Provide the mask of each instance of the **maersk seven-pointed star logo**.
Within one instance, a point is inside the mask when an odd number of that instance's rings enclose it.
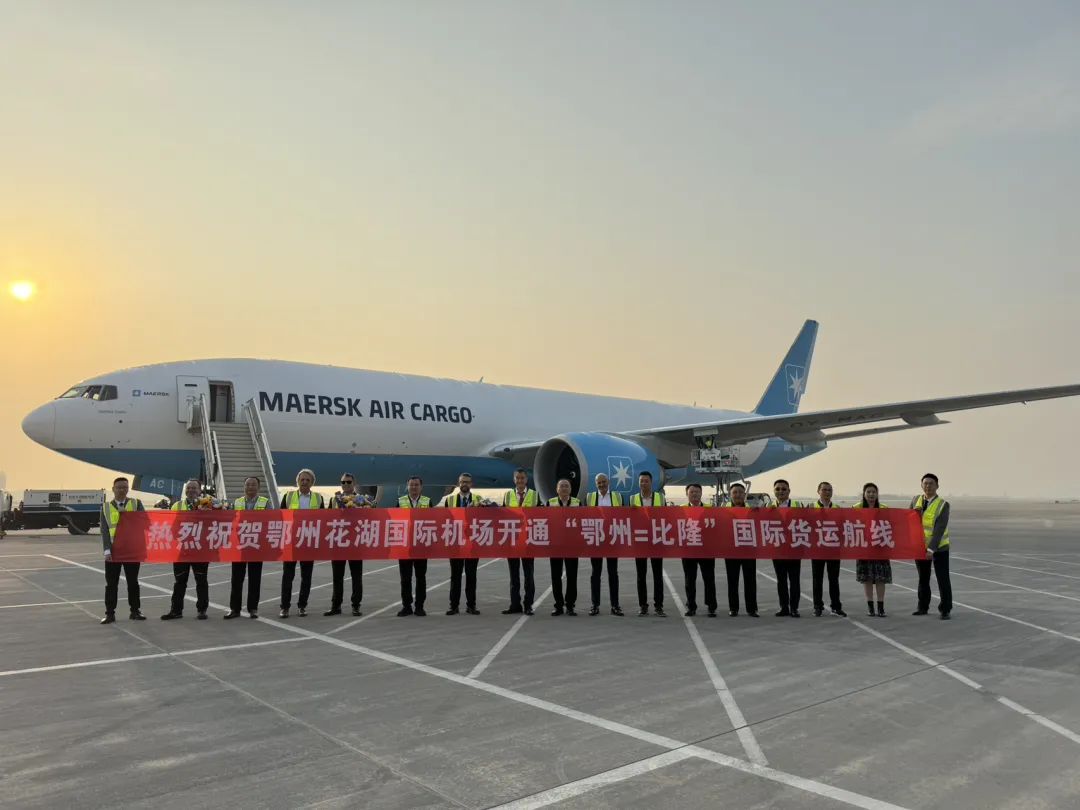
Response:
[[[613,490],[629,490],[633,476],[634,468],[632,460],[628,457],[624,456],[608,456],[607,460],[608,470],[608,476],[611,482]]]
[[[786,365],[785,370],[787,381],[787,398],[790,405],[797,406],[805,389],[806,380],[805,367],[793,365]]]

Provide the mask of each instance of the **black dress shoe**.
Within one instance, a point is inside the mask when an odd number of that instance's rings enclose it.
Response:
[[[877,616],[883,618],[887,616],[884,607],[880,607],[877,612]]]
[[[523,612],[521,607],[516,607],[512,606],[508,608],[501,611],[502,615],[508,615],[519,614]]]
[[[533,608],[529,607],[530,608],[525,608],[523,612],[524,614],[525,615],[530,616],[534,615],[534,611]]]
[[[249,609],[248,614],[249,619],[257,619],[258,617],[258,612],[255,610],[250,610]]]
[[[279,618],[285,619],[289,618],[289,608],[282,608],[279,612]]]
[[[928,610],[918,609],[911,614],[913,616],[919,616],[926,615],[928,614]]]
[[[557,607],[552,610],[551,615],[554,616],[560,616],[564,614],[564,611],[562,607]]]
[[[638,616],[647,616],[649,612],[648,608],[647,606],[643,606],[639,608],[639,611]]]
[[[175,613],[170,611],[170,612],[162,615],[160,620],[171,620],[178,619],[182,618],[182,613]]]
[[[840,608],[830,608],[832,614],[841,617],[847,617],[847,613]]]
[[[815,617],[819,617],[823,615],[823,609],[821,608],[814,608],[813,610],[813,614]]]
[[[684,617],[691,617],[696,616],[696,609],[691,609],[689,608],[684,611]]]
[[[208,617],[206,612],[204,611],[199,611],[197,614],[197,619],[200,620],[206,620]]]
[[[414,615],[420,617],[425,617],[427,614],[424,608],[417,606],[414,611]]]
[[[756,618],[760,617],[758,611],[754,610],[752,611],[747,611],[747,615],[750,617]]]
[[[108,613],[100,620],[100,624],[104,625],[114,623],[116,620],[114,613]]]
[[[655,615],[659,617],[667,617],[663,607],[656,607],[654,611]]]
[[[352,609],[352,616],[357,617],[361,616],[362,612],[359,606],[354,606]]]
[[[459,609],[456,607],[451,607],[446,611],[445,615],[450,616],[459,614]]]
[[[403,607],[395,614],[399,617],[403,617],[413,615],[414,611],[411,607]]]
[[[590,609],[587,614],[590,616],[594,616],[598,615],[600,611],[599,607],[594,605]]]
[[[611,614],[615,616],[625,616],[623,611],[620,606],[615,606],[611,608]]]
[[[951,618],[951,614],[949,613],[941,613],[940,615],[940,619],[943,620],[950,620]]]
[[[130,611],[129,619],[132,620],[141,621],[146,620],[146,616],[142,614],[139,609],[134,609]]]
[[[791,617],[795,618],[799,618],[801,614],[800,614],[798,610],[791,610],[790,615]]]
[[[708,617],[713,618],[717,617],[717,613],[715,609],[710,609],[708,612]]]
[[[341,614],[341,609],[333,607],[323,613],[324,617],[327,617]]]
[[[307,616],[307,612],[305,607],[299,607],[298,610],[298,616],[301,617],[305,617]]]
[[[470,615],[480,615],[480,611],[475,607],[466,607],[466,613]]]
[[[569,616],[575,616],[577,615],[576,610],[572,607],[567,607],[566,610],[566,615]]]
[[[229,611],[222,617],[227,620],[240,617],[241,615],[240,611]]]
[[[775,617],[787,617],[791,615],[790,611],[787,609],[782,609],[775,613]]]
[[[732,617],[737,617],[738,615],[738,611],[736,610],[729,610],[729,616]]]

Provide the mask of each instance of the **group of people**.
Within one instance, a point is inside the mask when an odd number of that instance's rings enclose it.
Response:
[[[909,507],[921,513],[927,557],[916,561],[918,579],[916,616],[929,614],[931,602],[930,578],[932,570],[938,582],[940,619],[950,619],[952,601],[949,567],[949,504],[938,495],[938,477],[931,472],[922,477],[920,494],[913,498]],[[113,499],[103,504],[101,521],[106,580],[104,625],[115,621],[120,573],[126,578],[130,619],[143,620],[138,579],[140,562],[112,562],[112,538],[122,512],[144,510],[142,502],[129,496],[129,481],[122,476],[113,482]],[[653,489],[652,474],[643,471],[638,480],[638,490],[624,502],[622,495],[611,490],[608,475],[598,473],[583,502],[572,495],[571,482],[561,479],[547,506],[576,507],[665,506],[664,494]],[[306,468],[296,476],[296,488],[282,496],[279,509],[304,510],[366,505],[353,474],[341,475],[341,489],[328,500],[313,490],[316,475]],[[197,619],[206,619],[209,605],[208,562],[175,562],[171,607],[161,620],[182,619],[189,577],[194,575]],[[740,577],[743,585],[742,606],[749,617],[759,618],[755,559],[725,559],[729,616],[740,615]],[[471,474],[460,474],[457,490],[436,504],[424,494],[421,477],[411,476],[397,506],[411,509],[436,507],[473,508],[488,504],[473,490]],[[244,581],[248,583],[246,606],[248,617],[258,618],[263,562],[232,562],[228,620],[242,616]],[[697,580],[700,573],[708,616],[715,617],[718,609],[714,559],[683,558],[687,617],[698,614]],[[533,615],[536,596],[534,558],[508,558],[510,604],[501,613]],[[402,604],[397,616],[425,616],[427,559],[404,559],[398,561]],[[578,558],[550,558],[554,616],[576,616]],[[363,560],[332,560],[331,604],[324,617],[342,614],[346,567],[351,577],[351,615],[362,616]],[[863,584],[868,616],[885,617],[884,588],[893,581],[889,560],[857,560],[856,580]],[[830,613],[846,617],[840,594],[840,559],[811,560],[813,614],[824,615],[824,583],[827,574]],[[448,616],[460,613],[463,578],[466,614],[477,615],[477,559],[451,559]],[[779,604],[776,617],[799,617],[802,559],[773,559]],[[307,616],[314,561],[288,561],[283,564],[278,617],[289,618],[296,572],[300,568],[300,584],[296,604],[298,616]],[[639,616],[649,615],[648,575],[651,569],[653,613],[664,617],[663,558],[635,558]],[[589,616],[599,615],[603,574],[606,564],[610,613],[621,617],[618,558],[591,558]],[[835,508],[831,483],[820,482],[813,505],[791,500],[790,484],[781,478],[774,482],[775,507]],[[503,506],[528,508],[544,506],[536,491],[528,487],[528,471],[519,468],[514,474],[514,488],[504,493]],[[230,505],[237,510],[262,510],[272,508],[256,476],[245,479],[244,494]],[[200,509],[201,483],[193,479],[186,483],[183,497],[171,506],[172,511]],[[855,508],[882,509],[876,484],[867,483]],[[699,483],[686,485],[687,507],[706,507]],[[729,487],[730,507],[746,507],[746,488],[739,482]]]

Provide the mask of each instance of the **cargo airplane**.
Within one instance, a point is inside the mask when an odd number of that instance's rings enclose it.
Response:
[[[270,360],[226,359],[164,363],[115,371],[85,380],[27,415],[21,426],[30,439],[70,457],[135,476],[135,489],[167,493],[188,477],[199,477],[203,466],[202,438],[188,429],[190,402],[204,396],[211,424],[242,421],[241,404],[250,401],[257,407],[280,480],[289,482],[299,468],[311,468],[323,484],[347,470],[370,487],[379,503],[390,504],[408,475],[421,475],[432,495],[454,485],[460,471],[470,471],[477,487],[510,487],[515,467],[529,468],[542,497],[553,496],[557,479],[570,478],[576,493],[588,489],[599,471],[607,474],[615,491],[633,491],[639,473],[649,470],[659,484],[712,483],[715,479],[696,470],[690,456],[697,449],[731,449],[745,478],[825,450],[828,442],[943,424],[940,414],[984,407],[1079,395],[1079,384],[805,412],[800,414],[819,324],[807,320],[752,411],[721,410],[630,399]]]

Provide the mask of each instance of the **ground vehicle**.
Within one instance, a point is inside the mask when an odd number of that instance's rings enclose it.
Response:
[[[78,535],[85,534],[100,524],[101,507],[104,500],[104,490],[25,490],[21,501],[13,509],[13,497],[10,493],[0,492],[0,530],[67,528],[70,533]]]

